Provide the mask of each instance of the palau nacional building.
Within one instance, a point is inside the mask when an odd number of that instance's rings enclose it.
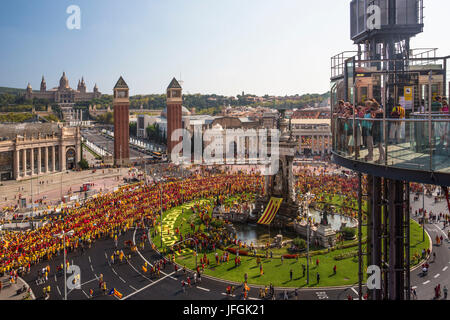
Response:
[[[31,100],[35,98],[40,99],[47,99],[50,103],[67,104],[72,104],[77,102],[88,101],[96,98],[100,98],[102,95],[99,91],[96,83],[93,89],[93,92],[88,92],[84,78],[78,81],[77,90],[70,88],[68,79],[64,71],[59,83],[59,86],[51,89],[47,90],[46,82],[43,75],[39,91],[33,91],[29,83],[26,90],[25,98]]]
[[[24,123],[20,124],[0,124],[0,181],[11,180],[22,180],[77,168],[81,158],[81,133],[79,127],[69,127],[62,124],[40,123]],[[57,103],[63,108],[71,108],[76,102],[89,101],[102,96],[96,84],[92,92],[88,92],[84,78],[78,81],[77,90],[71,88],[65,71],[59,81],[59,86],[48,90],[43,76],[39,91],[33,91],[29,83],[25,94],[25,99],[44,99],[51,103]]]

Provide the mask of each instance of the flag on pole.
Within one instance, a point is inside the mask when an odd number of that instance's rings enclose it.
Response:
[[[270,225],[274,219],[280,207],[283,200],[282,198],[276,198],[272,197],[270,200],[268,205],[266,209],[257,223],[259,224],[266,225]]]

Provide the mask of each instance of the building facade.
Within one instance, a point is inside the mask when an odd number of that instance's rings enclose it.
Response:
[[[47,99],[50,103],[67,104],[73,104],[78,102],[89,101],[97,98],[101,98],[102,94],[100,93],[96,83],[92,92],[87,92],[87,88],[85,83],[84,78],[78,81],[77,91],[69,87],[69,81],[64,71],[60,81],[59,86],[49,90],[47,90],[46,82],[43,75],[39,91],[33,91],[31,86],[32,85],[28,84],[25,95],[25,98],[31,100],[35,98],[40,99]]]
[[[0,135],[2,139],[0,142],[0,176],[2,181],[7,180],[22,180],[38,176],[43,176],[53,173],[76,169],[81,159],[81,135],[79,127],[63,127],[57,124],[24,123],[17,125],[3,124],[0,127]]]
[[[113,107],[114,105],[114,163],[120,166],[130,164],[129,147],[129,107],[130,103],[129,98],[129,90],[128,86],[122,77],[120,77],[114,88]]]
[[[293,135],[297,143],[296,153],[300,155],[313,156],[323,156],[331,154],[332,143],[331,128],[331,119],[292,119],[292,127]]]

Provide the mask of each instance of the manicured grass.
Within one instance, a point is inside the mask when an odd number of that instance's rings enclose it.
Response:
[[[308,286],[306,283],[306,276],[303,276],[302,265],[307,265],[306,258],[292,259],[284,259],[283,264],[277,255],[284,254],[286,249],[272,249],[275,257],[272,259],[261,258],[264,274],[260,276],[260,270],[255,257],[249,257],[241,256],[241,266],[235,267],[234,263],[234,255],[230,253],[230,261],[227,263],[216,264],[214,252],[208,253],[207,256],[211,264],[205,268],[205,274],[211,276],[228,280],[240,283],[244,281],[244,274],[248,273],[248,283],[256,285],[269,285],[271,282],[274,286],[281,287],[317,287],[354,285],[358,280],[358,262],[357,257],[352,257],[337,261],[334,257],[350,252],[356,252],[357,246],[345,249],[339,249],[328,253],[315,256],[310,258],[310,282]],[[415,222],[411,220],[411,258],[416,252],[420,255],[423,248],[428,249],[430,244],[428,237],[422,243],[422,227]],[[189,209],[196,202],[192,202],[168,211],[166,214],[176,209],[180,213],[174,227],[180,227],[183,222],[181,230],[183,234],[190,231],[190,219],[193,214]],[[178,264],[184,265],[190,269],[195,269],[195,258],[193,254],[186,254],[175,257]],[[160,246],[159,236],[154,239],[155,245]],[[292,268],[293,274],[293,278],[291,282],[289,273]],[[333,268],[335,264],[337,268],[337,273],[333,275]],[[318,284],[316,278],[318,272],[320,275],[320,281]],[[217,248],[217,253],[221,256],[223,252]],[[317,258],[319,261],[319,266],[315,266]],[[364,232],[363,239],[366,234],[366,228],[363,228]],[[198,262],[203,254],[199,253]],[[185,212],[181,214],[182,206]],[[364,244],[363,250],[367,249]]]

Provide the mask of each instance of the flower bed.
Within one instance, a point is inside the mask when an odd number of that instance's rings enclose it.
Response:
[[[242,256],[249,256],[249,252],[244,250],[239,250],[239,255]],[[231,253],[236,255],[236,253],[238,250],[234,248],[227,248],[227,251]]]
[[[298,255],[286,254],[282,256],[284,257],[282,258],[289,259],[294,259],[298,258]]]

